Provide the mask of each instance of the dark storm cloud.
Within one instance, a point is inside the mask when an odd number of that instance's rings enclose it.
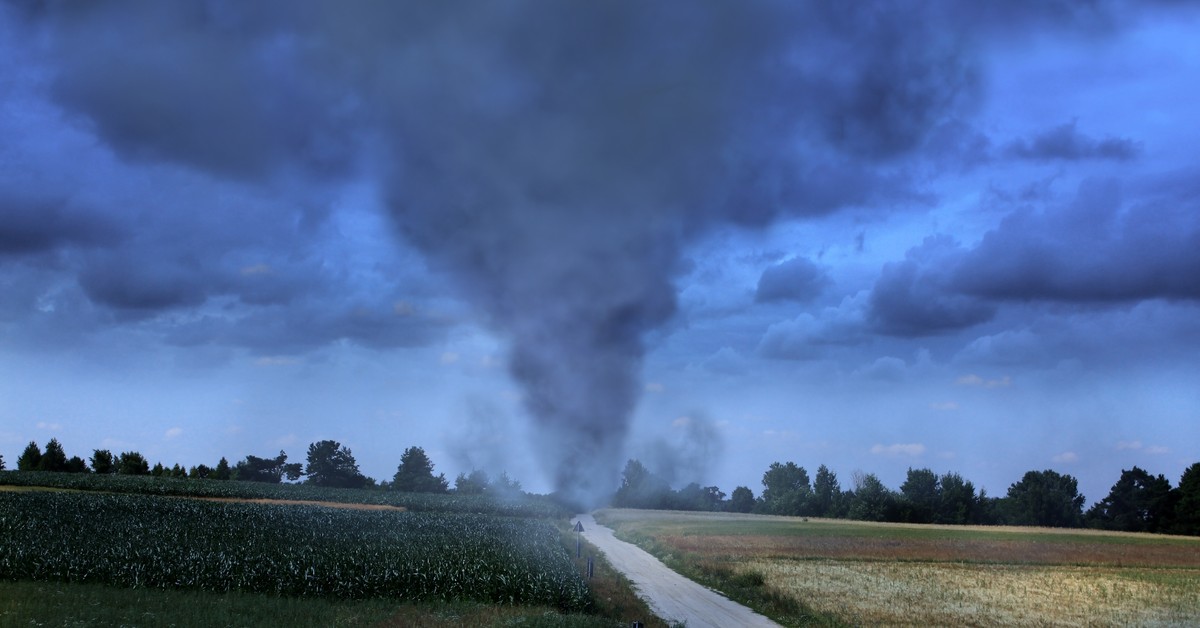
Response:
[[[390,303],[373,303],[367,304],[339,303],[331,304],[320,299],[311,299],[281,307],[260,307],[247,310],[221,311],[190,321],[171,325],[165,332],[167,342],[177,346],[228,346],[244,348],[259,356],[296,355],[319,349],[341,341],[347,341],[371,349],[388,349],[425,346],[443,337],[454,322],[428,313],[412,312]]]
[[[0,188],[0,256],[28,256],[69,247],[114,246],[122,238],[122,227],[113,221],[73,206],[64,199],[8,192]]]
[[[1004,153],[1011,157],[1035,160],[1066,160],[1103,159],[1125,161],[1135,159],[1140,152],[1140,144],[1127,138],[1106,137],[1100,140],[1077,131],[1077,121],[1071,121],[1025,139],[1016,140],[1005,147]]]
[[[44,8],[54,26],[52,48],[57,70],[52,87],[59,105],[88,116],[99,136],[126,159],[150,163],[167,160],[196,165],[213,172],[241,178],[264,178],[282,164],[299,165],[308,173],[343,172],[355,159],[344,120],[354,112],[355,104],[298,69],[295,57],[303,54],[304,42],[294,37],[286,11],[272,16],[265,3],[239,9],[221,2],[176,4],[153,2],[58,4]]]
[[[930,236],[919,246],[909,250],[904,260],[885,265],[870,295],[868,317],[871,324],[879,333],[901,336],[920,336],[954,331],[989,320],[994,314],[994,308],[974,297],[956,293],[951,286],[953,269],[958,266],[964,253],[960,245],[947,236]]]
[[[792,301],[805,302],[817,297],[830,281],[826,271],[806,258],[798,257],[767,268],[762,274],[757,285],[755,297],[757,302],[784,301]]]
[[[1200,299],[1200,208],[1194,198],[1159,198],[1129,202],[1122,198],[1121,186],[1115,181],[1094,180],[1083,183],[1075,200],[1062,206],[1015,211],[984,237],[980,244],[962,258],[955,271],[952,287],[961,293],[1005,301],[1132,302],[1148,299]]]
[[[613,484],[630,414],[638,398],[644,336],[673,316],[681,250],[692,238],[724,223],[763,227],[781,216],[817,216],[851,205],[891,206],[929,200],[906,173],[905,158],[924,143],[932,126],[971,112],[979,83],[971,38],[998,30],[955,5],[862,3],[500,3],[459,11],[447,4],[282,2],[36,4],[27,14],[46,27],[44,50],[54,67],[52,91],[59,105],[88,121],[114,152],[135,163],[173,162],[224,177],[258,182],[368,172],[379,177],[398,229],[483,312],[491,326],[511,343],[510,372],[524,387],[526,407],[557,455],[547,460],[558,487],[586,498]],[[131,254],[82,276],[82,284],[97,301],[121,309],[209,306],[215,295],[239,295],[219,267],[185,252],[164,256]],[[960,326],[988,317],[987,309],[950,296],[926,302],[926,279],[939,274],[916,258],[886,271],[876,291],[878,324],[891,334]],[[993,3],[982,9],[1037,22],[1047,17],[1080,17],[1069,5]],[[385,323],[316,318],[341,336],[379,334]],[[197,243],[190,251],[225,249]]]
[[[1073,201],[1060,204],[1045,203],[1038,209],[1026,205],[1014,211],[972,248],[963,247],[946,236],[932,237],[908,252],[904,261],[886,264],[870,296],[870,318],[877,330],[887,334],[918,336],[966,328],[990,320],[999,307],[1036,303],[1072,303],[1090,307],[1139,303],[1150,300],[1200,301],[1200,208],[1193,197],[1171,195],[1131,201],[1124,198],[1119,184],[1113,180],[1085,180]]]

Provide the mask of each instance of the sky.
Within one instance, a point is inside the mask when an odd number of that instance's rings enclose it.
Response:
[[[349,447],[366,475],[389,480],[405,448],[421,445],[448,479],[475,468],[508,473],[529,490],[591,496],[616,488],[624,461],[634,456],[674,482],[754,489],[771,461],[828,466],[848,489],[855,473],[874,473],[895,490],[911,467],[956,472],[996,497],[1031,469],[1074,475],[1089,503],[1102,499],[1123,470],[1136,465],[1174,482],[1200,455],[1200,134],[1200,6],[1183,2],[774,3],[513,2],[464,10],[444,3],[196,2],[45,3],[0,1],[0,452],[10,468],[28,441],[60,440],[69,455],[137,450],[153,462],[190,466],[285,452],[302,462],[309,443],[330,438]]]

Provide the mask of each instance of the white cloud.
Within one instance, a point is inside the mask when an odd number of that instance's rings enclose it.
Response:
[[[256,359],[254,363],[258,366],[268,367],[273,366],[289,366],[299,364],[300,361],[296,358],[292,357],[278,356],[266,356]]]
[[[1169,448],[1159,445],[1145,445],[1141,440],[1133,440],[1129,441],[1117,441],[1115,448],[1119,451],[1125,451],[1125,450],[1142,452],[1153,455],[1159,455],[1169,453]]]
[[[1079,461],[1079,456],[1075,452],[1067,451],[1054,456],[1053,456],[1052,460],[1057,463],[1073,463]]]
[[[898,382],[903,381],[906,375],[907,365],[904,360],[896,357],[886,356],[877,359],[870,365],[858,371],[859,374],[870,379],[883,381]]]
[[[672,421],[672,428],[684,428],[692,423],[692,419],[687,416],[680,416]]]
[[[267,264],[260,263],[259,264],[243,267],[239,272],[244,276],[265,275],[273,273],[273,269]]]
[[[888,445],[877,444],[871,447],[870,452],[876,455],[886,455],[893,456],[902,455],[915,457],[921,455],[925,452],[926,448],[923,444],[917,443],[910,443],[906,444],[900,443]]]
[[[458,353],[448,351],[441,354],[440,359],[440,363],[444,365],[448,365],[456,363],[459,361],[460,357]]]
[[[40,421],[36,425],[37,429],[50,431],[54,432],[61,431],[62,427],[60,423],[51,423]]]
[[[990,389],[999,388],[1005,388],[1011,386],[1012,382],[1011,377],[1007,375],[997,379],[985,379],[975,374],[968,374],[958,378],[955,383],[960,386],[981,387]]]
[[[664,392],[666,388],[664,384],[657,382],[649,382],[645,384],[644,390],[649,393],[660,393]]]
[[[169,439],[173,439],[179,437],[183,432],[182,428],[178,427],[174,427],[167,430],[164,435],[164,438]]]

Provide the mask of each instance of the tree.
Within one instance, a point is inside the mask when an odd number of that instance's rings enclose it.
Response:
[[[487,473],[481,470],[472,470],[468,476],[461,473],[457,476],[455,483],[455,492],[462,494],[482,494],[488,490],[490,482]]]
[[[1200,535],[1200,462],[1193,464],[1185,470],[1180,479],[1178,486],[1175,490],[1177,497],[1175,501],[1175,512],[1172,531],[1180,534],[1195,535]]]
[[[19,471],[33,471],[39,469],[40,462],[42,455],[40,448],[35,441],[31,441],[19,457],[17,462]]]
[[[56,438],[52,438],[47,444],[44,452],[41,456],[37,466],[38,470],[47,471],[53,471],[57,472],[66,470],[68,460],[62,446]]]
[[[214,468],[208,477],[217,480],[230,480],[232,476],[232,471],[226,458],[222,456],[215,469]]]
[[[204,479],[209,477],[213,473],[213,469],[203,464],[191,467],[188,472],[188,477],[192,479]]]
[[[934,516],[934,523],[953,524],[967,524],[975,521],[977,516],[979,499],[976,495],[974,485],[956,473],[948,472],[939,479],[939,496],[938,503]]]
[[[444,493],[448,491],[448,482],[443,474],[433,475],[433,464],[421,447],[414,446],[405,450],[401,457],[401,461],[393,477],[392,488],[399,491],[408,492],[435,493]]]
[[[813,491],[809,511],[813,516],[826,517],[836,517],[842,515],[840,501],[841,489],[836,476],[825,464],[821,464],[816,472],[813,485]]]
[[[934,472],[927,468],[921,469],[913,469],[909,467],[905,481],[900,488],[905,513],[904,520],[915,523],[931,523],[934,519],[934,515],[939,505],[940,491],[938,479]]]
[[[667,481],[650,471],[639,461],[635,459],[629,459],[622,473],[622,483],[613,498],[613,505],[618,507],[637,508],[669,508],[674,496]]]
[[[733,512],[744,513],[749,513],[755,507],[755,499],[751,489],[744,486],[738,486],[732,492],[729,505],[729,510]]]
[[[162,477],[167,471],[161,462],[156,462],[156,464],[151,468],[150,475],[157,477]]]
[[[1135,465],[1131,470],[1123,470],[1119,479],[1104,499],[1094,505],[1087,513],[1088,526],[1112,530],[1139,532],[1158,532],[1167,530],[1167,522],[1173,514],[1174,507],[1171,488],[1167,479],[1162,475],[1155,477]]]
[[[103,449],[95,449],[91,458],[92,468],[95,473],[100,474],[108,474],[115,473],[117,469],[114,460],[113,454],[109,450]]]
[[[367,478],[361,474],[350,449],[333,440],[322,440],[309,445],[305,474],[309,477],[306,482],[319,486],[346,488],[360,488],[366,484]]]
[[[665,506],[676,510],[699,511],[720,511],[726,495],[716,486],[702,487],[693,481],[678,491],[669,491]]]
[[[0,471],[2,471],[5,469],[5,465],[4,461],[3,456],[4,455],[0,454]]]
[[[170,476],[173,478],[186,478],[188,474],[186,470],[178,463],[175,463],[170,471]]]
[[[145,458],[138,452],[132,451],[121,453],[116,462],[117,473],[128,475],[148,475],[151,470]]]
[[[489,486],[489,491],[498,495],[505,496],[516,496],[522,494],[522,488],[520,482],[514,479],[510,478],[506,472],[502,471],[499,477],[493,481]]]
[[[790,461],[785,464],[773,462],[763,476],[762,483],[764,487],[762,495],[762,506],[769,514],[786,515],[801,515],[808,514],[807,510],[812,491],[807,470]]]
[[[849,518],[867,521],[893,521],[897,519],[896,507],[898,498],[894,492],[884,486],[875,474],[871,473],[865,475],[855,474],[855,486],[848,513]]]
[[[1081,527],[1083,522],[1082,508],[1085,498],[1078,493],[1077,480],[1069,475],[1061,475],[1051,470],[1027,472],[1020,481],[1010,486],[1003,508],[1006,514],[1007,522],[1016,525],[1028,525],[1052,527]]]
[[[251,455],[247,455],[243,461],[238,462],[233,473],[237,480],[280,484],[285,475],[291,482],[297,480],[302,474],[302,465],[298,463],[287,463],[287,455],[282,449],[276,458],[266,459]]]

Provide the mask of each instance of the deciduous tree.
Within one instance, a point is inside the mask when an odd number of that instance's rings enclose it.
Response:
[[[148,475],[150,471],[149,463],[139,452],[133,451],[121,453],[116,462],[117,473],[127,475]]]
[[[615,495],[613,501],[614,506],[632,508],[669,508],[674,494],[667,481],[647,469],[639,460],[629,459],[622,473],[622,482]]]
[[[893,521],[897,519],[896,504],[898,497],[894,492],[887,488],[883,484],[875,474],[855,475],[855,486],[848,513],[849,518],[867,521]]]
[[[784,464],[773,462],[763,476],[762,506],[767,513],[779,515],[799,515],[808,514],[807,510],[812,493],[809,477],[806,470],[790,461]]]
[[[1008,524],[1053,527],[1082,527],[1084,497],[1078,493],[1078,482],[1073,476],[1058,473],[1052,470],[1028,471],[1020,481],[1010,486],[1003,506]]]
[[[117,471],[113,455],[110,450],[102,449],[95,449],[91,458],[91,465],[94,472],[98,474],[111,474]]]
[[[939,479],[939,497],[934,519],[934,523],[953,524],[967,524],[976,521],[979,499],[976,494],[974,485],[970,481],[964,480],[958,473],[948,472]]]
[[[237,480],[268,483],[280,483],[285,476],[291,481],[297,480],[302,474],[302,465],[298,463],[287,463],[287,455],[282,449],[275,458],[267,459],[251,455],[247,455],[245,459],[238,462],[233,472]]]
[[[755,499],[752,490],[744,486],[738,486],[733,491],[730,498],[729,508],[731,512],[747,513],[751,512],[755,505]]]

